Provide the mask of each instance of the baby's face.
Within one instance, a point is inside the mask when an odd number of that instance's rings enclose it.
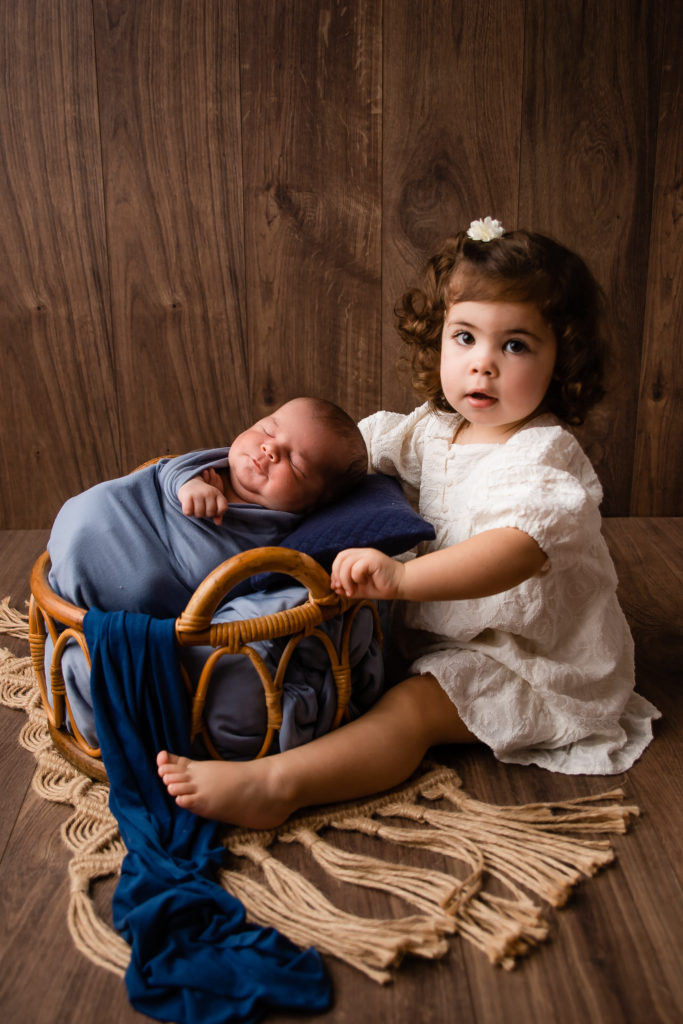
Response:
[[[315,505],[320,498],[330,472],[330,466],[338,457],[338,439],[320,419],[314,417],[307,399],[294,399],[245,430],[234,439],[229,452],[230,489],[233,493],[227,500],[259,504],[272,509],[291,512],[303,512]]]

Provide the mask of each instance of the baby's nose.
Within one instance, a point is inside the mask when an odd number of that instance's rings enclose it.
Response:
[[[279,460],[279,456],[276,447],[270,443],[263,442],[261,446],[261,449],[268,459],[272,462],[276,462]]]

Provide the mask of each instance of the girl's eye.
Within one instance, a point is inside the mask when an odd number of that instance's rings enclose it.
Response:
[[[458,330],[453,336],[455,341],[459,344],[467,346],[473,344],[475,339],[473,335],[469,331],[465,330]]]
[[[510,339],[505,344],[504,349],[514,354],[522,353],[528,350],[527,344],[519,339]]]

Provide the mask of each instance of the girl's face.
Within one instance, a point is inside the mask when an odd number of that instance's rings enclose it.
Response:
[[[453,408],[465,418],[468,426],[458,434],[458,443],[502,443],[527,419],[539,410],[553,375],[557,346],[554,334],[533,302],[505,301],[457,301],[447,309],[442,334],[440,373],[443,392]]]

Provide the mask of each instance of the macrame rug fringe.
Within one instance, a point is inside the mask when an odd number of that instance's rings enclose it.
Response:
[[[62,757],[53,746],[30,657],[19,658],[6,649],[0,649],[0,704],[25,711],[26,721],[19,734],[19,744],[34,755],[37,766],[31,783],[36,793],[45,800],[72,806],[73,811],[60,828],[62,840],[73,853],[69,864],[70,894],[67,916],[68,927],[75,945],[87,958],[122,977],[130,958],[130,949],[126,942],[100,918],[92,899],[92,887],[96,881],[118,873],[125,853],[116,822],[108,807],[108,785],[91,780]]]
[[[381,984],[391,980],[393,970],[407,954],[432,959],[446,954],[449,937],[457,934],[483,952],[491,962],[507,969],[548,935],[548,925],[543,916],[543,902],[560,908],[580,880],[591,876],[615,858],[609,841],[598,836],[624,832],[639,808],[621,805],[622,790],[560,802],[499,807],[468,797],[455,770],[440,766],[426,766],[420,775],[393,792],[356,803],[337,805],[298,815],[279,828],[266,832],[226,829],[223,838],[230,864],[219,874],[223,886],[244,903],[250,920],[277,928],[296,943],[338,957]],[[0,703],[24,711],[27,717],[19,743],[34,754],[37,766],[32,785],[41,798],[73,807],[60,832],[71,853],[68,926],[76,947],[89,959],[117,975],[123,975],[130,957],[129,946],[101,918],[91,897],[95,881],[117,874],[126,851],[108,806],[108,785],[90,780],[54,750],[30,660],[0,649]],[[406,904],[407,914],[386,919],[357,916],[336,905],[309,880],[277,858],[281,844],[297,844],[334,881],[382,891]],[[451,866],[449,871],[401,864],[401,848],[428,851]],[[0,606],[0,631],[16,636],[25,619],[4,600]],[[334,837],[345,831],[363,834],[370,853],[351,852],[335,845]]]
[[[238,869],[223,872],[223,884],[244,902],[251,917],[262,924],[274,924],[297,943],[306,942],[347,961],[381,983],[391,979],[387,968],[396,966],[406,953],[432,958],[443,955],[445,936],[458,933],[486,954],[491,962],[512,969],[516,959],[548,936],[548,925],[535,896],[557,908],[563,905],[580,879],[590,877],[615,858],[609,840],[577,837],[570,833],[623,833],[639,808],[622,806],[623,790],[561,802],[497,807],[473,799],[465,793],[456,772],[444,766],[426,767],[419,777],[387,795],[353,804],[337,805],[295,817],[276,830],[264,832],[232,830],[225,834],[225,847],[236,857],[246,858],[260,869],[264,881],[257,881]],[[277,842],[299,844],[335,880],[386,892],[417,908],[421,914],[402,917],[390,921],[353,917],[331,904],[320,892],[279,861],[272,850]],[[369,856],[336,848],[322,832],[353,831],[398,847],[411,847],[453,860],[453,874],[431,869],[411,867],[385,858],[382,844]],[[498,892],[490,891],[492,878],[497,881]]]
[[[9,598],[5,597],[0,602],[0,633],[20,639],[28,640],[28,634],[29,630],[28,621],[28,615],[22,613],[10,606]]]

